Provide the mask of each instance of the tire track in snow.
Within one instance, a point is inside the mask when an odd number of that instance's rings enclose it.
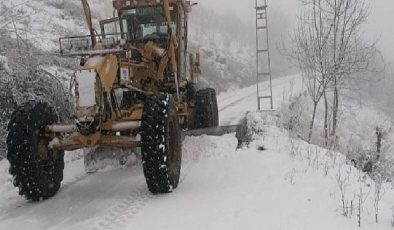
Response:
[[[237,104],[245,100],[255,94],[257,93],[254,92],[252,93],[247,95],[228,104],[223,107],[219,109],[219,112],[221,112],[236,105]]]
[[[233,107],[238,107],[242,106],[242,102],[246,101],[253,96],[256,95],[254,99],[257,106],[257,98],[255,86],[251,87],[248,87],[240,90],[237,94],[241,94],[245,95],[241,97],[237,97],[237,95],[224,98],[222,100],[219,100],[219,104],[224,104],[219,108],[219,112],[228,112],[228,110],[235,109],[240,110]],[[292,85],[291,82],[297,79],[299,79],[299,75],[291,75],[287,76],[273,79],[272,84],[273,92],[273,96],[275,100],[282,95],[280,88],[288,84]],[[261,95],[269,94],[269,86],[264,83],[269,83],[265,81],[260,83],[260,88],[259,90]],[[221,125],[229,125],[233,121],[237,120],[239,114],[236,116],[227,116],[225,122]],[[294,85],[290,87],[290,91],[294,91]],[[252,108],[249,107],[248,110],[254,110],[254,107]],[[251,92],[245,91],[243,90],[251,90]],[[226,92],[225,95],[229,95]],[[222,113],[220,117],[222,118]],[[219,98],[220,99],[220,95]]]
[[[220,125],[224,125],[225,126],[230,125],[234,125],[238,124],[238,123],[243,116],[239,112],[239,111],[243,112],[238,108],[237,107],[237,112],[233,113],[231,114],[233,115],[227,114],[227,116],[223,117],[223,114],[230,113],[227,111],[230,111],[241,104],[241,103],[246,101],[256,94],[255,93],[255,92],[251,93],[250,93],[243,97],[234,101],[219,109],[219,113],[221,113],[219,117],[220,117]],[[245,114],[248,111],[244,111]]]
[[[83,181],[88,178],[92,175],[94,174],[84,173],[80,175],[73,178],[73,180],[65,183],[63,185],[63,182],[59,191],[59,192],[63,192],[61,191],[64,190],[76,184],[81,181]]]
[[[98,230],[123,229],[128,221],[129,221],[142,210],[146,203],[153,197],[145,187],[144,188],[140,188],[131,190],[126,198],[120,202],[110,210],[108,214],[91,229],[94,230]]]
[[[220,116],[220,124],[225,126],[228,125],[236,125],[240,120],[243,117],[243,113],[246,113],[250,108],[242,112],[242,107],[240,108],[238,107],[246,101],[252,100],[251,98],[255,99],[256,95],[256,91],[251,90],[253,91],[250,93],[248,93],[244,96],[240,98],[238,97],[234,100],[232,102],[228,103],[229,99],[226,100],[227,102],[224,106],[219,109]],[[231,115],[230,116],[229,111],[236,109],[237,112]],[[269,89],[268,87],[264,87],[264,88],[259,89],[264,92]],[[225,115],[227,113],[227,117],[223,117],[224,113]],[[241,113],[238,112],[241,111]]]
[[[126,225],[130,222],[130,220],[140,213],[149,201],[157,196],[150,193],[145,185],[137,189],[134,187],[130,189],[129,193],[125,199],[121,200],[118,204],[111,208],[108,214],[101,219],[96,225],[91,228],[91,230],[110,230],[125,229]],[[183,168],[179,184],[180,185],[182,184],[188,175],[195,163],[194,161],[189,161]]]
[[[17,188],[13,189],[13,193],[15,190],[15,197],[21,198],[13,202],[3,205],[0,209],[0,218],[1,218],[3,214],[7,212],[8,210],[17,208],[20,209],[30,206],[35,203],[34,202],[28,201],[24,198],[26,197],[20,196],[17,192]],[[79,175],[72,177],[72,179],[68,181],[62,181],[62,183],[60,189],[55,196],[55,197],[66,190],[67,188],[71,187],[79,182],[84,180],[91,176],[93,174],[88,174],[83,171]],[[69,164],[72,164],[82,160],[83,156],[65,163]],[[52,198],[47,200],[50,201],[51,199],[55,199],[56,198]],[[63,174],[67,173],[65,170]],[[12,181],[9,182],[12,183]],[[14,188],[14,186],[11,187]]]

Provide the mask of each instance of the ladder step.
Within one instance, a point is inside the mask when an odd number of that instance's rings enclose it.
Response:
[[[259,76],[270,76],[272,74],[268,73],[258,73]]]
[[[257,19],[266,19],[266,13],[257,13]]]
[[[258,98],[263,99],[271,99],[271,96],[261,96]]]
[[[257,29],[267,29],[267,26],[258,26]]]
[[[267,5],[263,5],[261,6],[257,6],[256,9],[258,11],[266,10],[267,9]]]
[[[261,49],[256,51],[258,52],[256,53],[268,52],[270,50],[266,49]]]

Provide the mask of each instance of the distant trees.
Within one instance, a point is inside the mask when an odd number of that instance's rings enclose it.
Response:
[[[302,73],[303,73],[304,81],[308,93],[313,103],[312,117],[310,123],[308,138],[309,143],[311,140],[316,114],[317,107],[328,87],[329,66],[328,53],[328,44],[331,31],[330,26],[327,26],[327,19],[323,15],[321,0],[304,1],[305,8],[302,16],[299,17],[299,23],[292,37],[293,46],[290,55],[298,62],[298,66]]]
[[[323,98],[324,100],[325,108],[324,121],[324,136],[327,144],[334,144],[338,125],[341,97],[343,91],[352,87],[352,81],[358,80],[355,76],[355,74],[372,69],[371,65],[375,64],[374,59],[378,53],[374,43],[365,42],[362,37],[361,31],[362,27],[367,21],[369,14],[368,8],[364,0],[299,0],[303,5],[303,12],[299,18],[299,24],[291,36],[293,46],[288,53],[297,63],[303,75],[305,84],[309,95],[312,100],[314,107],[309,130],[308,140],[311,141],[317,107]]]

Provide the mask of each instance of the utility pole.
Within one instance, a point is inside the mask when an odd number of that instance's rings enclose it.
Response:
[[[256,10],[256,52],[257,84],[257,96],[258,110],[261,110],[261,99],[270,99],[270,109],[273,110],[272,82],[271,65],[269,46],[268,16],[267,11],[267,0],[256,0],[255,8]],[[260,92],[261,88],[261,81],[269,82],[269,95],[264,95]]]

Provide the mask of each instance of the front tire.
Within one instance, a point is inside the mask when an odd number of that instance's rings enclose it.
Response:
[[[158,94],[145,100],[142,119],[141,147],[143,167],[144,173],[149,191],[155,194],[166,193],[170,192],[178,186],[180,176],[182,152],[181,139],[181,133],[177,111],[173,97],[168,95]]]
[[[8,149],[7,158],[10,164],[9,172],[14,178],[13,182],[15,186],[19,188],[19,194],[25,196],[27,200],[38,201],[42,199],[47,199],[54,196],[60,188],[63,179],[64,159],[64,152],[55,152],[49,148],[50,140],[45,134],[45,130],[46,126],[55,123],[58,119],[53,109],[45,103],[40,103],[30,102],[19,106],[12,115],[8,126],[7,147]]]

